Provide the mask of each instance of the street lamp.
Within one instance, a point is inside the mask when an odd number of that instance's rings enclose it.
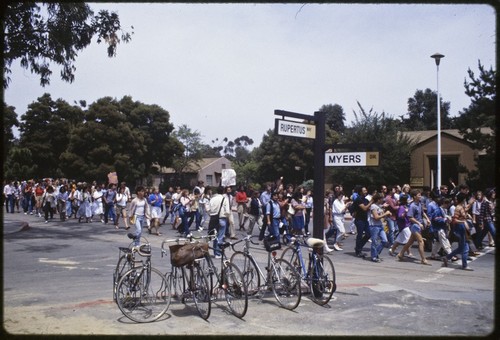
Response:
[[[440,191],[441,183],[441,120],[440,105],[439,82],[439,69],[440,59],[445,56],[439,53],[436,53],[430,57],[435,59],[437,70],[437,187]]]

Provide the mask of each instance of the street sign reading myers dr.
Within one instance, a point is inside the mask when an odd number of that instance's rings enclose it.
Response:
[[[334,152],[332,153],[325,153],[325,166],[379,166],[379,152]]]
[[[307,124],[291,121],[276,119],[275,122],[275,133],[278,135],[294,137],[315,139],[316,131],[316,126],[312,124]]]

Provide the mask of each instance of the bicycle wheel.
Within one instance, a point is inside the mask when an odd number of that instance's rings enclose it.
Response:
[[[160,318],[168,309],[171,301],[167,283],[162,273],[154,268],[149,269],[142,267],[138,267],[127,271],[121,278],[118,284],[116,297],[118,306],[122,313],[131,320],[140,323],[152,322]]]
[[[192,278],[190,284],[192,284],[191,289],[193,295],[193,299],[196,307],[201,317],[205,320],[209,318],[211,310],[211,296],[210,287],[205,273],[199,263],[194,263],[191,270]]]
[[[302,279],[303,277],[303,270],[300,258],[297,251],[296,251],[295,247],[288,247],[283,250],[283,251],[280,258],[286,260],[291,263],[293,267],[294,267]]]
[[[257,265],[252,259],[251,257],[245,255],[243,252],[237,251],[231,256],[230,263],[235,264],[241,272],[243,276],[244,282],[247,288],[247,295],[255,295],[259,291],[260,283],[260,276]]]
[[[292,265],[287,261],[283,259],[276,259],[274,263],[272,263],[270,282],[271,287],[276,299],[281,306],[286,309],[291,310],[295,309],[299,305],[301,298],[300,276]]]
[[[239,318],[243,318],[247,311],[248,305],[248,298],[246,286],[244,282],[243,276],[241,272],[236,265],[231,263],[227,263],[222,272],[222,286],[225,292],[225,298],[229,308],[231,310],[232,314]]]
[[[113,274],[113,299],[116,303],[116,295],[118,283],[123,274],[129,270],[133,267],[131,262],[130,259],[131,254],[125,254],[120,257]]]
[[[184,303],[184,293],[186,289],[185,271],[179,267],[173,267],[171,272],[167,276],[167,282],[169,285],[169,291],[172,297],[177,301]]]
[[[310,259],[313,261],[309,275],[309,280],[311,292],[311,299],[316,303],[320,305],[324,305],[329,302],[333,294],[336,290],[336,277],[333,263],[328,257],[324,256],[320,257],[319,256],[314,259],[316,260]]]
[[[217,283],[217,269],[214,264],[212,259],[211,259],[210,255],[207,254],[204,261],[201,261],[200,265],[206,274],[210,289],[210,291],[213,295],[213,292],[214,288]]]

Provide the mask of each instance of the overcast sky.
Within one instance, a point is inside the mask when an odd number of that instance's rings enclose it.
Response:
[[[257,146],[268,129],[274,128],[274,109],[311,114],[325,104],[339,104],[345,109],[348,126],[354,118],[353,109],[358,113],[357,100],[365,108],[397,117],[406,113],[408,98],[413,97],[417,89],[436,88],[436,67],[431,55],[437,52],[444,54],[439,71],[439,85],[442,99],[451,103],[450,113],[453,117],[470,104],[463,85],[469,67],[478,74],[478,59],[488,68],[496,66],[495,43],[495,8],[485,5],[442,5],[282,4],[151,4],[110,3],[90,5],[95,10],[102,8],[118,12],[123,27],[128,30],[134,25],[132,42],[118,46],[117,58],[108,58],[104,45],[93,44],[79,54],[76,64],[76,80],[71,84],[60,81],[58,68],[54,69],[50,87],[41,88],[38,77],[14,64],[11,84],[4,94],[5,103],[16,107],[17,114],[22,115],[29,105],[44,93],[50,93],[54,100],[60,98],[70,102],[84,100],[89,104],[102,97],[109,96],[119,99],[126,95],[146,104],[157,104],[168,111],[175,127],[185,124],[202,134],[204,143],[210,144],[214,138],[250,136]]]

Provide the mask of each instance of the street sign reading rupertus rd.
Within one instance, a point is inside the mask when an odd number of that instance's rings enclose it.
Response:
[[[277,119],[275,121],[275,132],[277,135],[293,137],[314,139],[316,135],[316,129],[315,125],[311,124],[306,124],[292,121]]]

